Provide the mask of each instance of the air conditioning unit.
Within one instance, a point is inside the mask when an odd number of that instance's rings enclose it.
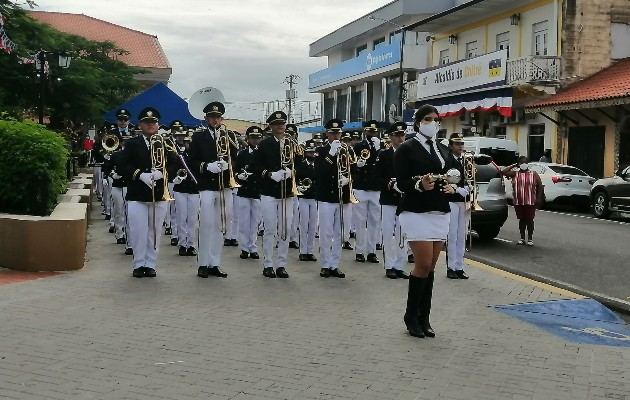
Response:
[[[509,117],[501,116],[501,123],[504,124],[518,124],[524,120],[525,120],[525,115],[523,110],[513,110],[512,115]]]
[[[464,126],[470,126],[475,125],[476,120],[475,119],[475,114],[473,113],[467,112],[465,111],[460,114],[460,124]]]

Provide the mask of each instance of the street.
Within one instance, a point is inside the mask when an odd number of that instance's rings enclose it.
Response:
[[[534,247],[520,246],[515,245],[519,238],[518,222],[511,206],[508,219],[501,230],[498,238],[489,242],[474,241],[469,256],[478,256],[490,263],[507,266],[513,270],[531,273],[568,283],[589,291],[597,292],[624,300],[630,299],[630,270],[628,266],[628,238],[630,234],[630,224],[627,219],[607,220],[595,219],[589,212],[576,212],[570,209],[563,210],[538,210],[535,218]]]

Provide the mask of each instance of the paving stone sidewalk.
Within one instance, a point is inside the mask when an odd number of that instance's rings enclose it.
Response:
[[[347,279],[319,278],[319,263],[297,262],[298,250],[290,250],[289,280],[262,278],[262,260],[240,260],[238,247],[223,248],[223,267],[229,278],[198,279],[194,258],[178,256],[167,240],[162,240],[157,278],[131,278],[131,257],[122,255],[124,246],[116,244],[95,202],[84,270],[0,286],[0,399],[138,399],[360,399],[364,400],[399,399],[630,399],[630,348],[573,344],[496,311],[489,306],[567,298],[561,294],[480,268],[468,267],[469,281],[445,279],[443,259],[439,263],[433,303],[432,324],[438,335],[433,339],[418,339],[407,335],[402,319],[406,301],[407,281],[386,279],[381,265],[355,263],[353,252],[343,251],[343,266]]]

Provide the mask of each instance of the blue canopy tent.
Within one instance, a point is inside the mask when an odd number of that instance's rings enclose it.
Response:
[[[186,126],[198,126],[202,124],[202,121],[192,116],[188,110],[188,103],[180,97],[163,83],[159,82],[150,88],[105,114],[103,118],[107,121],[116,121],[115,113],[119,109],[123,108],[129,111],[131,115],[131,124],[138,124],[137,116],[142,109],[150,106],[155,108],[161,113],[160,124],[164,125],[168,125],[174,120],[179,120]]]

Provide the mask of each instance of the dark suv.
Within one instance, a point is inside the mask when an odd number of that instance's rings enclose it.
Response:
[[[481,240],[491,240],[497,237],[501,228],[508,217],[508,207],[506,196],[504,181],[500,172],[499,168],[493,161],[486,165],[476,164],[477,171],[476,176],[476,181],[478,196],[477,203],[479,207],[474,209],[471,214],[472,228],[478,235]]]
[[[590,202],[593,214],[599,218],[608,218],[613,213],[620,213],[630,216],[630,166],[626,166],[625,168],[621,168],[616,172],[614,176],[598,179],[593,185],[590,192]]]

